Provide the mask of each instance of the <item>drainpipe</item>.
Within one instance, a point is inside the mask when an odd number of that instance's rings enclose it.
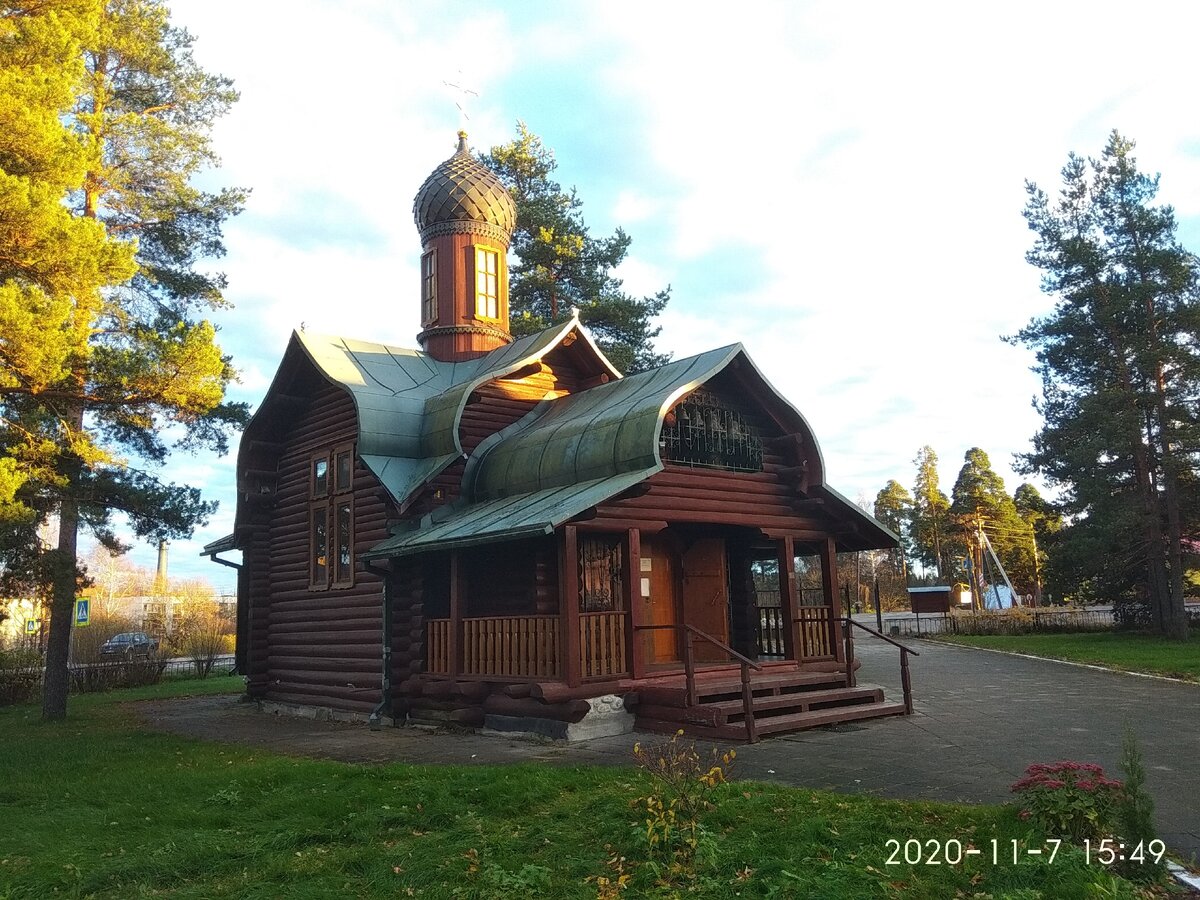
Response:
[[[234,671],[248,680],[248,645],[250,633],[250,618],[249,599],[246,595],[243,579],[243,564],[237,563],[220,558],[217,554],[219,550],[209,554],[200,554],[206,556],[213,562],[234,569],[237,573],[237,584],[235,651],[235,664]],[[160,560],[160,565],[165,571],[165,567]]]
[[[374,729],[381,727],[383,715],[392,713],[391,681],[392,677],[392,599],[389,595],[391,569],[380,566],[369,561],[364,561],[364,569],[382,577],[382,665],[381,698],[379,703],[370,713],[368,723]]]

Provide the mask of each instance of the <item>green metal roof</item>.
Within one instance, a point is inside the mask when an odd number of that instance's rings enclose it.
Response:
[[[416,490],[464,455],[458,432],[461,416],[472,391],[489,381],[503,377],[539,360],[575,330],[589,345],[612,378],[621,378],[577,320],[573,319],[564,324],[518,340],[481,357],[453,363],[439,361],[419,351],[307,332],[296,332],[292,337],[327,379],[349,391],[358,410],[358,455],[401,505]]]
[[[460,499],[368,550],[366,559],[377,559],[550,533],[563,524],[646,479],[663,468],[658,445],[664,417],[679,399],[733,364],[755,395],[762,397],[787,432],[802,435],[811,445],[810,467],[814,490],[826,498],[827,508],[838,520],[854,520],[855,542],[870,547],[896,539],[892,532],[823,483],[824,465],[817,442],[803,416],[770,385],[739,344],[726,346],[622,379],[576,319],[561,326],[523,338],[476,359],[454,363],[439,362],[418,351],[309,333],[295,333],[292,341],[330,382],[349,391],[358,411],[360,457],[403,508],[406,500],[464,453],[459,434],[461,416],[473,391],[492,380],[505,377],[541,359],[575,330],[595,354],[597,364],[615,380],[563,397],[543,400],[521,419],[481,443],[467,462]]]
[[[418,529],[402,532],[376,545],[363,555],[369,560],[410,555],[435,550],[445,550],[548,534],[583,511],[635,485],[650,475],[652,471],[639,471],[467,505],[459,508],[449,507],[450,515],[441,522],[428,517]]]
[[[657,444],[663,418],[678,399],[721,371],[734,357],[745,354],[740,345],[733,345],[684,359],[565,397],[542,402],[525,418],[481,443],[464,474],[464,493],[478,501],[522,494],[639,471],[650,474],[663,468]]]
[[[664,417],[680,398],[715,376],[736,360],[746,376],[760,381],[764,390],[774,394],[776,413],[783,416],[786,427],[811,439],[816,456],[814,472],[824,472],[819,448],[803,416],[774,391],[739,344],[717,349],[564,397],[543,401],[525,417],[481,443],[467,463],[461,499],[436,511],[412,530],[402,532],[369,550],[366,558],[379,559],[552,533],[557,527],[643,481],[664,467],[658,444]],[[849,541],[873,546],[894,538],[890,531],[836,492],[815,484],[839,519],[854,521],[867,539]]]

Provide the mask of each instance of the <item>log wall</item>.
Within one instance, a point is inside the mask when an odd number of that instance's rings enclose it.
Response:
[[[327,386],[316,391],[308,403],[296,411],[280,440],[284,448],[277,458],[278,476],[268,526],[256,528],[245,561],[251,568],[252,695],[270,700],[362,712],[370,712],[381,698],[382,608],[382,579],[363,568],[358,557],[366,549],[386,538],[389,510],[377,480],[356,458],[352,484],[354,573],[352,586],[310,587],[310,464],[313,456],[340,444],[352,443],[357,435],[354,404],[342,390]],[[334,553],[335,529],[329,527],[329,556]]]

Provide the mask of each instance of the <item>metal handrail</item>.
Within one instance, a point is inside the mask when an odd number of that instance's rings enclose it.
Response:
[[[906,716],[913,714],[913,703],[910,672],[908,662],[908,655],[919,656],[918,652],[848,617],[838,619],[847,624],[844,634],[846,653],[846,674],[848,687],[856,687],[856,676],[854,672],[854,652],[853,627],[857,627],[882,640],[900,649],[901,683]]]
[[[685,638],[684,659],[686,694],[685,704],[688,708],[698,705],[698,693],[695,678],[694,640],[697,636],[722,650],[739,662],[740,666],[744,722],[749,743],[757,742],[757,732],[753,712],[753,696],[749,673],[750,667],[762,671],[762,665],[744,656],[722,641],[691,625],[685,624],[663,624],[659,625],[637,625],[634,630],[644,630],[683,629]]]
[[[843,621],[847,621],[852,625],[861,629],[877,637],[898,648],[906,651],[917,657],[920,653],[881,633],[850,618],[843,618]]]

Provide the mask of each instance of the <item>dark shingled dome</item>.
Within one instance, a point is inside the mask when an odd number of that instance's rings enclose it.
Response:
[[[516,215],[515,204],[496,174],[474,158],[467,149],[466,132],[459,132],[459,144],[455,154],[436,167],[421,186],[414,200],[414,219],[423,238],[428,229],[444,223],[466,221],[485,223],[500,229],[508,237],[515,227]]]

